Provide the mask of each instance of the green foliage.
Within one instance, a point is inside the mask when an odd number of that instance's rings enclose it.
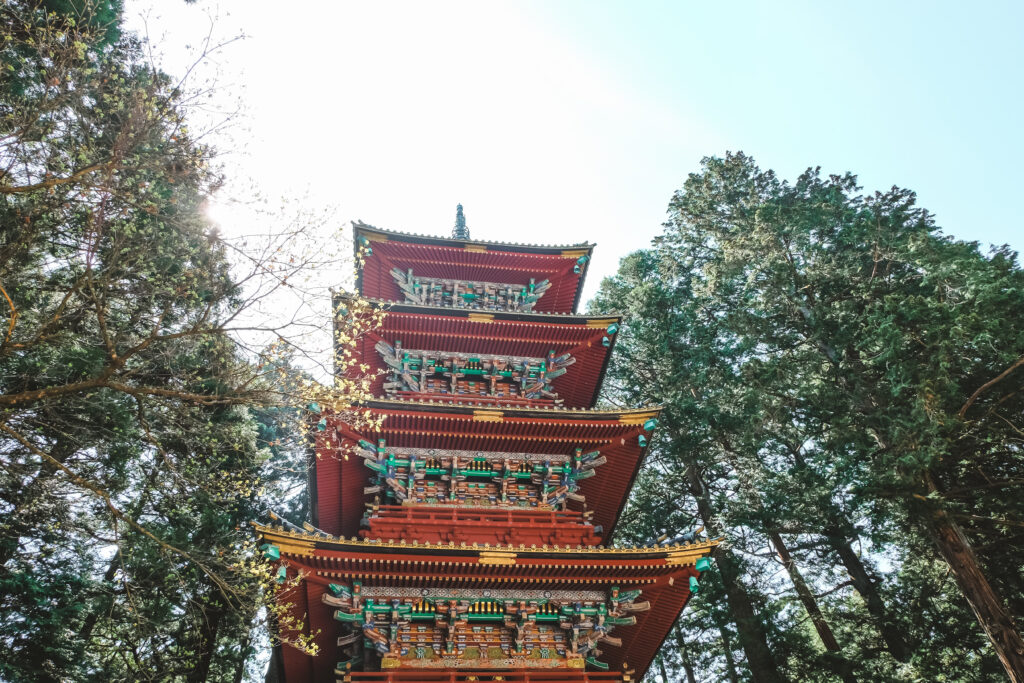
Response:
[[[724,584],[743,588],[757,613],[760,633],[739,627],[736,634],[749,661],[759,641],[772,651],[758,663],[766,680],[842,680],[846,666],[877,680],[997,680],[1000,667],[945,567],[943,547],[932,545],[939,516],[961,527],[979,555],[979,567],[1013,613],[1022,614],[1021,539],[1021,453],[1024,369],[1016,365],[1024,354],[1024,273],[1007,247],[983,255],[976,245],[943,237],[910,191],[897,188],[865,197],[851,175],[823,177],[812,168],[790,185],[741,154],[706,159],[701,173],[692,175],[670,203],[668,223],[652,249],[625,257],[616,276],[603,282],[594,310],[616,310],[626,317],[609,377],[612,394],[621,401],[665,404],[665,420],[646,468],[657,475],[633,499],[622,534],[650,534],[646,518],[658,519],[658,506],[685,491],[698,505],[678,514],[729,536],[719,564],[733,562],[741,569],[734,577],[722,571]],[[727,611],[712,612],[710,634],[684,621],[684,637],[696,662],[722,645],[720,629],[736,628],[743,595],[727,591]],[[796,599],[801,574],[841,649],[830,653],[808,618],[807,599]],[[697,614],[714,594],[702,592],[690,606]],[[785,571],[777,557],[788,548],[795,564]],[[722,657],[715,656],[706,671],[727,671]]]
[[[262,570],[255,568],[249,522],[286,497],[294,482],[280,475],[281,462],[303,456],[270,405],[278,401],[274,381],[231,335],[230,326],[253,295],[236,281],[227,249],[203,216],[204,201],[221,183],[209,149],[192,137],[185,123],[189,111],[180,86],[148,64],[138,39],[119,30],[120,2],[18,0],[0,8],[0,324],[0,678],[6,680],[235,680],[244,669],[257,613],[267,598]]]

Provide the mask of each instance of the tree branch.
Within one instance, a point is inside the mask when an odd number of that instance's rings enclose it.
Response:
[[[982,393],[1003,379],[1010,374],[1017,368],[1024,365],[1024,356],[1022,356],[1001,374],[984,384],[976,390],[962,407],[958,413],[959,418],[963,418],[970,407]]]

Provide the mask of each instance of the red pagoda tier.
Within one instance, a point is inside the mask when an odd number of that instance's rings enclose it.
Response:
[[[354,226],[356,252],[369,250],[359,274],[357,287],[363,296],[374,299],[467,310],[566,313],[576,310],[586,272],[594,245],[539,246],[469,240],[467,231],[464,238],[440,238],[387,231],[357,222]]]
[[[440,315],[435,307],[377,302],[387,310],[382,327],[360,339],[357,350],[361,361],[369,365],[376,376],[372,389],[376,395],[397,398],[422,398],[479,404],[591,406],[595,403],[619,325],[620,318],[509,312],[483,312],[472,309],[453,309]],[[338,297],[336,305],[344,305],[344,297]]]
[[[607,547],[657,423],[659,409],[617,411],[593,409],[619,326],[619,319],[574,314],[593,245],[546,247],[472,241],[460,205],[452,239],[401,234],[357,223],[354,242],[361,257],[360,294],[386,309],[382,327],[358,341],[359,360],[374,375],[367,427],[357,428],[327,409],[320,411],[310,481],[312,524],[257,526],[266,556],[277,563],[287,608],[317,646],[317,657],[281,646],[274,658],[281,680],[413,683],[488,681],[528,683],[639,681],[706,569],[717,541],[702,541],[691,531],[666,544],[640,548]]]
[[[639,680],[691,594],[689,583],[701,574],[696,567],[713,550],[714,542],[629,549],[527,545],[492,545],[464,542],[436,544],[411,540],[375,541],[348,539],[271,527],[257,527],[269,548],[274,548],[290,578],[300,574],[304,578],[287,596],[296,618],[305,618],[306,633],[320,633],[316,640],[323,654],[337,650],[339,657],[308,657],[291,648],[283,649],[287,680],[399,681],[472,680],[467,678],[430,678],[425,673],[464,672],[482,681],[616,681]],[[520,679],[506,677],[509,672],[532,672],[538,676]],[[616,672],[610,676],[596,676],[586,670]],[[368,668],[388,673],[362,673]]]
[[[330,534],[400,539],[377,530],[404,524],[404,528],[435,527],[442,517],[473,522],[477,529],[468,540],[480,542],[519,541],[517,526],[505,523],[510,518],[531,534],[540,533],[532,524],[549,524],[556,511],[562,532],[583,533],[574,544],[593,537],[604,543],[611,535],[656,422],[658,410],[613,411],[510,407],[482,408],[440,403],[382,400],[368,404],[374,418],[383,418],[379,432],[361,432],[324,413],[312,475],[313,523]],[[435,538],[424,530],[420,540],[454,540],[456,525]],[[479,524],[485,514],[496,523]],[[574,530],[578,524],[585,524],[586,530]]]

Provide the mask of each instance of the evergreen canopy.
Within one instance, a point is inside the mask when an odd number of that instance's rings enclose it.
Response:
[[[723,670],[735,669],[729,642],[734,631],[753,679],[847,680],[869,674],[880,680],[979,680],[1004,668],[1024,677],[1020,636],[1011,616],[1024,614],[1024,583],[1021,575],[1024,406],[1024,275],[1014,253],[1004,246],[983,254],[977,245],[944,237],[908,189],[863,195],[853,175],[823,177],[812,168],[790,184],[741,153],[707,159],[671,201],[665,230],[652,249],[624,258],[618,275],[605,281],[593,306],[626,316],[612,373],[611,398],[633,402],[664,402],[667,428],[648,465],[651,488],[635,500],[626,534],[653,534],[657,501],[685,489],[698,501],[695,509],[679,511],[728,536],[732,547],[718,558],[727,607],[714,630],[683,626],[691,662],[711,647],[727,649]],[[827,672],[800,669],[816,659]]]

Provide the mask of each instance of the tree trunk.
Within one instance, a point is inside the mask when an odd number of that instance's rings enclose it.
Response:
[[[268,664],[264,679],[264,683],[281,683],[282,678],[281,669],[281,649],[282,645],[278,644],[273,647],[270,660]]]
[[[856,679],[852,677],[850,664],[840,655],[836,655],[841,649],[832,632],[812,593],[804,580],[780,534],[773,529],[770,521],[764,524],[767,533],[789,575],[800,600],[827,651],[832,655],[828,659],[834,671],[847,683],[853,683]],[[726,439],[719,439],[739,480],[741,489],[749,496],[755,508],[763,512],[760,493],[749,480],[749,474],[740,461],[736,451]]]
[[[250,646],[252,638],[252,628],[250,627],[247,631],[241,647],[241,655],[237,663],[234,678],[234,683],[242,683],[245,676],[246,664],[248,659]]]
[[[204,683],[208,678],[213,656],[216,650],[219,625],[226,610],[218,595],[212,594],[202,611],[197,650],[195,657],[195,663],[187,678],[187,683]],[[211,589],[212,593],[217,589]]]
[[[664,658],[659,655],[657,658],[658,665],[661,678],[661,683],[669,683],[669,679],[667,670],[664,662]]]
[[[837,554],[853,582],[853,587],[865,602],[866,608],[873,619],[890,653],[897,661],[904,662],[909,661],[911,653],[902,634],[886,608],[875,582],[868,573],[864,565],[852,546],[848,537],[837,529],[826,530],[826,539],[829,545]]]
[[[841,648],[834,635],[812,592],[807,585],[784,541],[779,533],[771,530],[768,535],[791,579],[800,601],[811,620],[822,643],[831,656],[828,659],[835,673],[841,677],[846,683],[854,683],[857,679],[852,673],[852,664],[840,654]]]
[[[841,649],[813,594],[807,585],[784,541],[779,533],[771,531],[767,534],[790,577],[800,601],[811,620],[825,648],[832,652],[837,652]]]
[[[697,683],[694,669],[689,649],[685,641],[684,635],[678,625],[674,630],[676,643],[680,651],[681,656],[684,669],[686,675],[687,683]]]
[[[733,654],[731,642],[728,631],[724,626],[720,626],[719,629],[723,645],[723,650],[726,662],[727,673],[730,683],[739,683],[739,679]]]
[[[911,653],[900,631],[887,610],[876,585],[851,545],[851,533],[845,533],[842,529],[852,529],[852,525],[844,514],[834,506],[826,504],[825,515],[832,523],[823,533],[828,544],[836,552],[851,578],[855,590],[860,594],[890,653],[897,661],[904,662],[909,661]],[[802,471],[813,472],[798,449],[793,449],[792,454],[795,463]],[[819,483],[826,488],[830,488],[823,482]]]
[[[983,573],[970,543],[959,526],[943,508],[938,507],[923,511],[923,521],[939,552],[949,566],[978,621],[991,642],[1012,683],[1024,683],[1024,643],[1013,619]],[[926,484],[930,493],[937,490],[930,476],[926,475]]]
[[[768,644],[763,624],[755,611],[748,592],[741,579],[739,567],[732,553],[718,547],[714,552],[726,593],[728,608],[736,626],[741,648],[745,652],[753,683],[774,683],[783,681]],[[698,512],[706,528],[713,533],[717,527],[705,487],[695,467],[687,467],[687,476],[698,507]]]
[[[727,604],[737,630],[741,648],[744,650],[754,683],[774,683],[783,681],[768,644],[765,629],[753,606],[750,596],[740,576],[740,572],[735,558],[729,551],[715,550],[714,555],[726,590]]]

